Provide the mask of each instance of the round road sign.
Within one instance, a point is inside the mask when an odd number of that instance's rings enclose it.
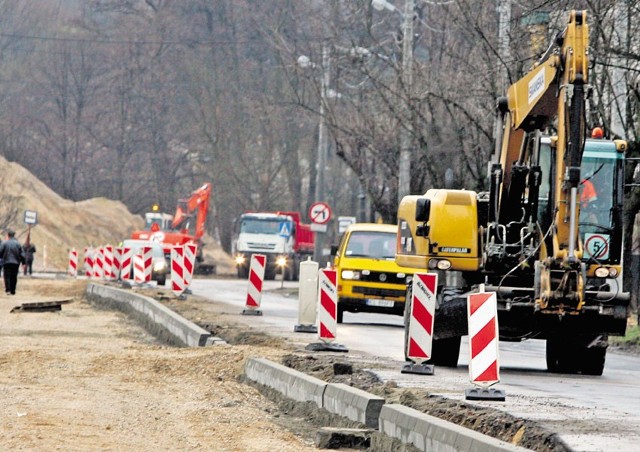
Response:
[[[585,234],[585,257],[589,258],[602,259],[609,259],[609,234]]]
[[[332,216],[332,212],[328,204],[321,202],[315,202],[310,208],[309,212],[309,216],[312,222],[318,224],[324,224],[328,223]]]

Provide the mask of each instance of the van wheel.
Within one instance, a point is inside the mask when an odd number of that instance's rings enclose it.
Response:
[[[343,315],[344,311],[342,307],[341,307],[339,303],[337,306],[337,314],[336,319],[338,324],[342,324],[343,322]]]

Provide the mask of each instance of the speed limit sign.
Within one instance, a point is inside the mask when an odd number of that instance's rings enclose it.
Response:
[[[584,249],[584,254],[586,258],[590,258],[599,259],[605,260],[609,258],[609,254],[610,238],[608,234],[585,234]]]
[[[310,207],[309,214],[310,219],[312,223],[319,224],[324,224],[328,223],[331,218],[332,212],[328,204],[321,202],[316,202]]]

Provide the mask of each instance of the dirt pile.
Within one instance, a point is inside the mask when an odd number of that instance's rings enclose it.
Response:
[[[31,241],[37,248],[34,264],[34,271],[66,271],[68,263],[68,250],[75,247],[81,254],[85,247],[92,246],[115,245],[130,236],[131,232],[144,226],[144,221],[141,216],[132,214],[123,203],[103,198],[97,198],[76,202],[62,198],[22,166],[9,162],[0,155],[0,170],[3,175],[0,196],[18,196],[18,216],[7,226],[16,231],[17,238],[22,242],[26,239],[28,227],[24,222],[24,211],[28,210],[37,212],[37,224],[31,230]],[[230,273],[233,266],[231,259],[213,239],[206,240],[205,257],[216,263],[219,272]]]

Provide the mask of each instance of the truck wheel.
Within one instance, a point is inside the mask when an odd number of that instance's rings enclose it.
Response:
[[[338,302],[337,308],[337,312],[336,319],[338,324],[342,324],[343,322],[343,315],[344,311]]]
[[[461,337],[459,336],[452,337],[441,339],[434,339],[432,342],[432,359],[427,362],[430,364],[438,365],[446,367],[457,367],[459,357],[461,342]]]
[[[453,337],[438,339],[433,339],[432,344],[432,358],[426,363],[448,367],[457,367],[460,352],[461,336],[455,336]],[[405,329],[404,345],[405,361],[411,361],[408,357],[409,331],[409,327],[412,299],[412,287],[409,283],[407,287],[405,303],[404,321]],[[443,297],[457,296],[461,292],[461,289],[453,288],[446,288],[442,290]]]
[[[405,296],[404,319],[404,351],[405,361],[411,361],[408,357],[408,348],[409,330],[410,314],[411,310],[412,290],[412,285],[408,283]]]
[[[560,337],[552,337],[547,339],[546,348],[546,357],[547,367],[550,372],[557,373],[576,373],[576,357],[574,353],[575,349],[572,345],[572,342],[566,338]]]
[[[588,346],[594,342],[592,338],[582,338],[576,339],[564,337],[552,337],[547,340],[546,353],[547,367],[550,372],[559,373],[568,373],[572,374],[581,373],[585,375],[590,375],[599,376],[603,373],[606,355],[607,345],[606,339],[591,347]]]
[[[583,375],[601,376],[603,372],[605,363],[606,353],[606,348],[598,347],[593,347],[591,348],[585,348],[582,359],[581,371]]]

